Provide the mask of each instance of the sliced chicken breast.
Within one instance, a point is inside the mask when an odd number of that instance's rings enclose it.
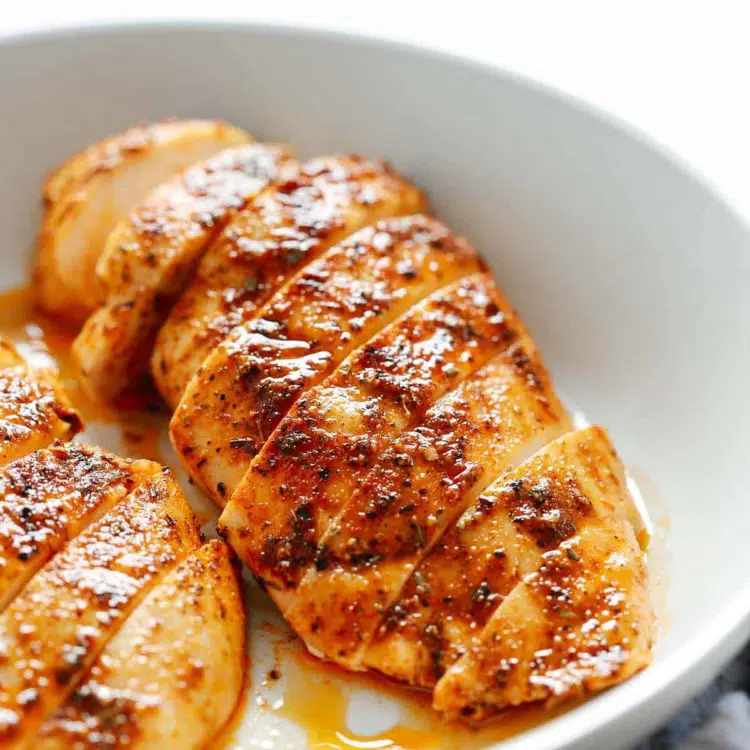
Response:
[[[193,166],[151,192],[119,223],[108,237],[97,267],[106,298],[104,304],[89,317],[73,344],[73,356],[81,374],[81,381],[91,395],[105,401],[112,401],[125,390],[139,385],[148,371],[148,364],[157,331],[194,272],[202,254],[234,213],[273,181],[291,158],[289,150],[279,145],[246,144],[225,150]]]
[[[110,509],[138,485],[148,480],[161,469],[158,465],[149,461],[129,461],[96,448],[74,443],[37,451],[16,460],[0,469],[0,613],[40,568],[71,539],[79,534],[84,528]]]
[[[175,408],[192,378],[215,347],[239,324],[254,317],[275,291],[303,266],[355,231],[382,218],[417,213],[425,210],[425,200],[421,193],[382,162],[369,161],[359,156],[335,156],[309,161],[292,177],[265,190],[234,218],[204,255],[195,277],[162,328],[156,342],[152,364],[152,372],[158,388],[169,405]]]
[[[124,160],[140,156],[150,159],[153,151],[158,150],[157,157],[182,165],[174,168],[173,173],[190,165],[191,149],[207,149],[206,156],[228,146],[251,139],[243,131],[216,120],[188,120],[174,118],[150,123],[142,123],[94,143],[63,162],[47,176],[43,184],[42,197],[46,207],[58,202],[72,190],[79,188],[98,172],[122,168],[121,164]],[[214,141],[217,145],[200,145],[209,140]],[[168,146],[172,151],[162,150]]]
[[[9,341],[0,336],[0,466],[35,450],[49,445],[56,440],[69,440],[82,429],[82,422],[78,412],[73,408],[53,369],[33,368],[24,361]]]
[[[221,516],[219,528],[285,612],[293,599],[293,592],[317,552],[318,545],[329,526],[383,451],[404,432],[419,423],[435,401],[514,342],[518,330],[515,316],[488,274],[475,274],[431,295],[347,358],[329,378],[311,390],[296,403],[261,450]]]
[[[364,669],[363,656],[377,628],[416,568],[460,514],[494,478],[512,465],[517,464],[572,427],[564,408],[556,397],[543,364],[520,322],[509,319],[507,341],[515,340],[509,348],[437,402],[416,429],[396,438],[360,483],[357,490],[320,541],[313,566],[295,592],[294,603],[284,615],[312,651],[351,669]]]
[[[225,724],[239,701],[245,673],[245,624],[237,569],[227,546],[215,540],[200,548],[171,573],[145,598],[108,645],[69,701],[44,725],[34,746],[43,750],[68,748],[105,750],[125,747],[135,750],[202,749]]]
[[[0,616],[0,641],[3,657],[0,663],[0,748],[24,748],[33,742],[42,723],[65,702],[126,618],[158,580],[200,544],[200,533],[192,512],[174,480],[165,471],[138,487],[108,513],[70,542],[43,567]]]
[[[254,320],[240,325],[212,352],[191,382],[170,424],[172,441],[192,478],[222,506],[239,484],[254,457],[296,399],[328,374],[349,354],[425,296],[467,274],[479,271],[481,264],[473,248],[453,236],[443,224],[423,216],[389,218],[357,232],[307,266],[271,299]]]
[[[475,722],[492,717],[505,708],[531,702],[546,701],[548,705],[600,691],[630,677],[651,663],[652,616],[648,598],[644,565],[632,527],[624,520],[612,519],[607,523],[595,523],[582,529],[577,537],[577,545],[545,552],[538,569],[517,585],[501,603],[473,647],[450,668],[435,688],[434,707],[440,712]],[[567,550],[573,550],[578,559],[572,560]]]
[[[225,148],[253,140],[247,133],[219,121],[193,120],[176,120],[140,125],[96,143],[62,164],[47,180],[43,189],[45,212],[39,242],[39,253],[35,274],[38,306],[46,312],[75,323],[82,323],[101,301],[102,290],[96,282],[95,267],[107,237],[119,220],[152,189],[195,162],[202,160]]]
[[[412,576],[398,603],[391,607],[366,655],[365,664],[415,685],[435,686],[435,705],[440,711],[472,721],[484,719],[510,705],[569,697],[611,685],[648,664],[652,632],[652,615],[647,596],[643,557],[628,519],[632,504],[621,465],[603,428],[591,427],[563,436],[491,485],[459,519]]]
[[[367,665],[412,684],[430,688],[471,645],[498,606],[523,578],[536,570],[544,550],[554,549],[574,535],[598,502],[600,515],[621,516],[629,501],[627,494],[617,495],[625,485],[620,464],[602,428],[591,428],[566,435],[493,483],[469,510],[453,525],[410,578],[398,602],[390,608],[364,658]],[[590,479],[602,474],[602,493]]]

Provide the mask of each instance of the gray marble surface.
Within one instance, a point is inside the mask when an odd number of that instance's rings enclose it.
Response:
[[[750,644],[704,692],[684,708],[672,722],[647,741],[633,750],[750,750],[750,701],[747,694],[750,689]]]

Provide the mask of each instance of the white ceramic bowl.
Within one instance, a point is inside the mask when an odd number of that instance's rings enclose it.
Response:
[[[40,179],[51,166],[92,140],[137,121],[175,114],[224,117],[266,138],[289,140],[306,155],[351,150],[387,157],[429,190],[439,214],[473,241],[491,263],[502,286],[524,314],[566,399],[609,428],[625,460],[644,474],[662,499],[647,491],[654,515],[668,517],[666,562],[653,562],[667,588],[665,626],[653,666],[636,678],[553,721],[506,742],[503,750],[611,750],[631,745],[666,719],[710,678],[750,634],[750,447],[746,436],[750,415],[750,237],[744,225],[696,178],[619,125],[556,94],[497,70],[406,46],[324,33],[246,25],[164,25],[85,29],[7,39],[0,42],[0,286],[18,283],[24,276],[35,225]]]

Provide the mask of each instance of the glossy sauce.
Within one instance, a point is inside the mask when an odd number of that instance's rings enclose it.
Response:
[[[297,642],[288,647],[291,658],[284,659],[286,686],[282,705],[275,704],[271,709],[301,726],[306,732],[308,745],[311,749],[344,750],[355,748],[370,750],[439,750],[479,748],[511,737],[559,715],[570,708],[571,703],[550,710],[539,704],[507,711],[501,718],[477,730],[455,722],[442,722],[431,709],[431,693],[414,690],[373,674],[350,674],[330,663],[323,662],[308,654]],[[368,734],[351,731],[347,721],[351,693],[365,689],[386,697],[402,708],[400,721],[384,731]]]
[[[67,327],[41,312],[34,305],[34,293],[30,285],[13,288],[0,294],[0,333],[10,339],[17,347],[21,355],[35,365],[43,367],[52,367],[57,370],[72,401],[81,412],[85,422],[100,422],[111,423],[116,416],[113,410],[90,399],[80,386],[70,355],[70,347],[76,333],[75,329]]]
[[[71,399],[82,415],[86,428],[94,432],[93,436],[84,434],[83,438],[99,443],[101,439],[98,433],[103,426],[113,427],[120,433],[117,447],[130,456],[146,458],[165,464],[165,459],[160,445],[168,416],[151,390],[128,394],[116,408],[90,398],[80,384],[70,354],[70,348],[76,333],[76,329],[67,327],[34,307],[34,290],[29,286],[22,286],[0,293],[0,333],[10,339],[17,347],[21,355],[34,365],[56,369]]]

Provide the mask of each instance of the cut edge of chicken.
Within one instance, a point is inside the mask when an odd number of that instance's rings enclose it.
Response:
[[[119,219],[152,188],[193,163],[231,145],[254,140],[252,136],[233,126],[217,120],[175,120],[149,123],[129,129],[90,146],[61,164],[47,179],[43,187],[44,213],[38,244],[38,253],[34,273],[37,306],[45,312],[77,324],[81,324],[101,300],[101,288],[96,282],[95,267],[106,237]]]
[[[24,747],[35,736],[40,725],[64,703],[102,651],[146,594],[187,555],[200,545],[201,535],[194,516],[178,485],[166,469],[135,489],[93,524],[72,540],[40,570],[0,616],[0,637],[5,646],[7,659],[0,667],[0,679],[3,689],[0,699],[0,747]],[[19,665],[27,665],[21,673]]]
[[[132,125],[124,130],[96,141],[61,162],[47,174],[42,185],[42,204],[47,207],[60,201],[86,181],[97,171],[110,170],[118,166],[128,153],[146,150],[156,141],[174,138],[175,134],[187,127],[213,129],[219,126],[242,133],[239,129],[223,121],[212,119],[178,118],[166,118],[159,120]]]
[[[155,188],[118,223],[109,235],[95,270],[104,291],[103,304],[89,316],[73,343],[72,352],[83,386],[93,398],[110,402],[126,390],[137,390],[145,380],[155,339],[171,308],[189,283],[203,254],[233,216],[256,195],[279,177],[284,166],[292,160],[291,150],[283,145],[253,142],[227,148],[193,165]]]
[[[551,441],[571,429],[571,420],[555,393],[545,365],[519,319],[517,341],[437,401],[417,427],[397,438],[375,463],[319,542],[317,557],[294,594],[294,606],[283,613],[314,654],[322,654],[345,667],[361,671],[367,647],[413,573],[467,506],[491,483],[511,467],[519,465]]]
[[[238,566],[229,546],[212,539],[186,558],[151,590],[111,640],[67,703],[42,726],[38,745],[44,750],[70,747],[95,748],[102,731],[113,737],[112,743],[138,749],[201,748],[225,726],[240,698],[245,676],[245,625]]]

